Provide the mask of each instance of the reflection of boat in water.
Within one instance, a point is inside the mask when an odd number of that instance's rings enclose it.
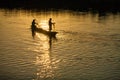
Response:
[[[44,34],[51,37],[56,37],[56,34],[59,32],[53,31],[47,31],[41,28],[34,28],[36,29],[32,29],[32,36],[34,37],[36,32]]]
[[[56,35],[58,32],[54,31],[47,31],[41,28],[34,28],[36,29],[32,28],[34,29],[31,28],[32,34],[33,39],[34,38],[36,34],[36,32],[39,33],[46,34],[44,35],[48,36],[49,40],[49,47],[50,49],[48,50],[51,50],[52,42],[52,40],[57,40]]]

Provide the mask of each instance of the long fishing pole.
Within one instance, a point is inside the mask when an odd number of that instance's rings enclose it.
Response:
[[[52,31],[55,31],[55,23],[53,23],[53,28],[54,30]]]

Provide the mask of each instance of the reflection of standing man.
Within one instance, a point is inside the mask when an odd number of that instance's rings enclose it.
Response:
[[[49,50],[51,50],[52,44],[52,38],[53,37],[49,36]]]
[[[54,26],[55,23],[52,22],[52,18],[50,18],[48,23],[49,25],[49,31],[53,30],[52,29],[52,24]]]

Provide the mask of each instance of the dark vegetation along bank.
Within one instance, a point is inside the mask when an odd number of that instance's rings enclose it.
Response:
[[[3,8],[20,8],[33,9],[31,8],[35,9],[33,8],[38,9],[52,9],[50,8],[57,9],[67,9],[82,10],[86,10],[90,9],[99,10],[115,10],[120,11],[120,0],[0,0],[0,7]]]

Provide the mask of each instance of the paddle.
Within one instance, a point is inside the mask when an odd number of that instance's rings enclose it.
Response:
[[[55,31],[55,23],[53,23],[53,31]]]

